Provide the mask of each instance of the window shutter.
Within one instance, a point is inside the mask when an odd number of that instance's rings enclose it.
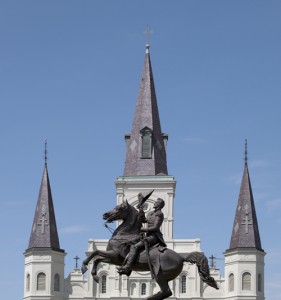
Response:
[[[142,283],[141,288],[141,295],[146,295],[146,284],[144,283]]]
[[[107,279],[105,275],[103,275],[101,279],[102,279],[101,282],[101,293],[104,294],[106,293],[106,289],[107,289],[106,283]]]
[[[30,274],[27,274],[26,281],[26,291],[30,291]]]
[[[261,292],[262,290],[262,286],[261,275],[259,272],[258,277],[258,291]]]
[[[186,277],[184,274],[181,278],[181,293],[186,293]]]
[[[243,274],[242,279],[242,290],[251,290],[251,274],[247,272]]]
[[[229,292],[235,291],[234,290],[234,274],[230,274],[229,277]]]
[[[40,291],[44,291],[46,288],[46,275],[43,273],[39,273],[37,277],[37,290]]]
[[[54,291],[60,291],[60,279],[59,274],[55,274],[54,279]]]

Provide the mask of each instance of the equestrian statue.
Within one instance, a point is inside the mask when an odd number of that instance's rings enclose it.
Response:
[[[89,262],[93,259],[93,267],[91,273],[95,281],[99,283],[99,278],[97,275],[97,268],[100,262],[110,263],[118,266],[117,270],[120,275],[124,274],[130,277],[131,271],[150,271],[152,279],[155,279],[160,288],[160,292],[147,298],[149,300],[161,300],[167,298],[173,294],[169,287],[168,282],[174,279],[181,273],[184,262],[188,262],[197,265],[199,275],[204,282],[213,288],[218,289],[217,283],[214,278],[210,276],[208,261],[205,255],[201,252],[192,252],[186,255],[182,255],[170,249],[168,249],[160,229],[164,219],[162,209],[165,204],[164,199],[158,198],[154,205],[154,211],[145,216],[143,209],[143,205],[153,192],[152,190],[148,195],[144,196],[140,193],[138,195],[139,203],[136,208],[129,204],[127,200],[110,211],[104,213],[103,218],[108,223],[119,220],[124,220],[117,228],[108,243],[106,251],[98,250],[93,251],[83,262],[82,267],[82,273],[86,273]],[[142,227],[144,223],[148,223],[146,227]]]

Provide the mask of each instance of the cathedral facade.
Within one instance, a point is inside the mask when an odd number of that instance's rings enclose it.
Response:
[[[94,282],[91,275],[85,277],[77,267],[65,279],[64,268],[64,260],[66,253],[60,247],[53,202],[46,161],[30,237],[28,247],[24,254],[25,258],[24,277],[24,300],[41,300],[124,299],[142,299],[150,296],[158,291],[158,285],[151,278],[150,272],[133,272],[129,277],[118,274],[116,266],[101,262],[98,269],[99,283]],[[147,215],[152,211],[154,202],[160,197],[165,201],[164,214],[164,220],[161,228],[167,247],[183,255],[195,251],[200,251],[200,239],[174,239],[173,234],[174,199],[176,186],[176,179],[168,174],[166,155],[166,149],[168,138],[168,134],[162,133],[151,64],[149,45],[147,45],[144,64],[131,133],[125,135],[126,149],[126,159],[123,175],[118,177],[115,182],[116,190],[116,204],[120,204],[127,199],[131,205],[137,206],[139,192],[145,194],[154,189],[154,192],[146,202],[143,210]],[[265,253],[262,249],[257,220],[246,155],[245,156],[244,170],[229,248],[225,251],[224,278],[217,269],[211,266],[210,272],[217,282],[220,289],[216,290],[203,283],[198,274],[196,265],[186,263],[183,268],[181,274],[169,284],[173,294],[170,299],[257,300],[264,300],[264,259]],[[87,257],[95,249],[106,250],[108,240],[97,240],[89,239],[86,253]],[[93,263],[89,263],[89,271]]]

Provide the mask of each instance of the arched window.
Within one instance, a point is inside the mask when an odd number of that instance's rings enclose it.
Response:
[[[101,293],[104,294],[106,293],[107,287],[107,279],[106,275],[103,275],[101,278]]]
[[[182,275],[181,278],[181,293],[186,293],[186,275]]]
[[[136,285],[137,284],[133,283],[131,285],[131,295],[135,295],[136,293]]]
[[[228,280],[229,292],[235,291],[234,290],[234,275],[232,272],[229,276]]]
[[[45,273],[42,272],[38,274],[37,277],[37,290],[40,291],[44,291],[46,288],[46,277]]]
[[[146,127],[141,130],[142,146],[141,151],[142,149],[141,156],[143,158],[151,158],[152,152],[152,134],[151,130],[147,127]]]
[[[54,291],[60,291],[60,278],[59,274],[55,274],[54,279]]]
[[[141,286],[141,295],[146,295],[146,283],[142,283]]]
[[[26,279],[26,290],[27,292],[30,291],[30,274],[27,274]]]
[[[262,286],[261,275],[259,272],[258,277],[258,291],[261,292],[262,290]]]
[[[242,290],[251,290],[251,274],[249,272],[245,272],[242,276]]]

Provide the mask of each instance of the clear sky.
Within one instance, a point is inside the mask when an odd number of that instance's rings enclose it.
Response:
[[[74,256],[85,258],[88,238],[109,238],[110,234],[103,226],[101,215],[116,204],[114,179],[123,174],[125,151],[124,134],[131,130],[133,116],[145,52],[145,28],[148,23],[154,31],[151,37],[151,56],[163,132],[169,133],[168,152],[168,170],[177,179],[174,238],[201,238],[201,248],[208,257],[212,254],[221,259],[229,244],[243,169],[244,139],[248,138],[249,152],[249,167],[263,247],[267,253],[265,286],[267,299],[280,300],[281,290],[281,190],[281,143],[280,139],[281,91],[281,1],[96,1],[10,1],[0,1],[0,127],[1,139],[0,156],[1,242],[0,255],[1,259],[0,286],[1,299],[9,300],[22,299],[23,293],[24,258],[22,254],[27,248],[43,170],[43,157],[44,139],[48,138],[49,159],[48,164],[61,247],[68,253],[66,260],[66,277],[75,265]],[[222,270],[223,261],[218,260],[217,265]]]

